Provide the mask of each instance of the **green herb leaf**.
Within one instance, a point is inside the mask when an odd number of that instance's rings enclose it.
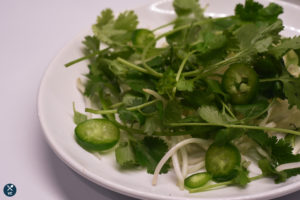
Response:
[[[177,86],[176,86],[179,91],[187,91],[192,92],[194,88],[194,81],[192,80],[185,80],[184,78],[180,78],[178,82],[177,81]]]
[[[258,2],[256,2],[253,0],[245,0],[245,5],[239,4],[236,6],[235,11],[235,15],[244,21],[254,21],[252,22],[259,21],[275,21],[278,17],[283,11],[282,7],[274,3],[270,3],[267,7],[264,8],[263,5]]]
[[[275,56],[276,58],[280,58],[286,53],[290,50],[293,49],[300,49],[300,36],[299,36],[292,38],[288,38],[282,39],[281,43],[276,46],[272,47],[269,52]]]
[[[164,155],[167,152],[168,148],[167,144],[161,139],[157,137],[152,137],[148,136],[144,138],[142,142],[133,142],[133,147],[134,149],[137,162],[142,166],[146,167],[148,173],[153,174],[158,163]],[[161,170],[160,173],[167,173],[169,168],[170,167],[168,163],[166,163]]]
[[[226,124],[234,121],[234,119],[227,114],[226,113],[222,113],[216,108],[218,107],[212,106],[201,106],[198,110],[198,112],[201,118],[207,122],[212,123],[222,124]]]
[[[192,13],[195,9],[195,8],[199,7],[198,1],[196,0],[174,0],[173,2],[173,6],[176,12],[176,14],[180,16],[181,15],[188,15]]]
[[[116,20],[114,20],[114,16],[111,9],[107,9],[103,11],[102,11],[100,16],[97,19],[97,23],[92,26],[92,29],[95,36],[101,41],[109,45],[115,45],[120,46],[124,45],[128,42],[131,41],[131,36],[133,31],[136,27],[138,23],[136,14],[132,11],[126,11],[122,13],[120,13]]]
[[[283,89],[284,93],[287,98],[289,103],[291,106],[296,105],[299,110],[300,108],[300,78],[291,78],[291,77],[287,79],[281,79],[283,83]]]
[[[241,119],[247,120],[259,117],[266,112],[267,112],[269,106],[269,102],[265,99],[264,99],[253,102],[252,104],[240,105],[234,105],[233,108],[236,113],[237,111],[237,113]]]
[[[162,122],[158,116],[153,116],[146,118],[146,119],[144,127],[144,131],[149,135],[153,135],[151,134],[156,131],[161,129],[162,127]]]
[[[215,137],[215,142],[222,145],[227,143],[242,136],[243,135],[245,131],[242,129],[235,129],[225,128],[227,129],[222,129],[218,131]]]
[[[145,121],[145,118],[140,112],[136,111],[131,111],[127,110],[124,106],[120,106],[122,107],[118,108],[118,113],[120,118],[122,122],[130,124],[132,124],[136,122],[140,124],[141,125],[143,125]]]
[[[292,152],[293,148],[289,145],[291,144],[287,142],[283,139],[279,139],[278,141],[277,137],[273,136],[274,137],[268,137],[268,136],[265,132],[257,130],[249,130],[247,133],[248,137],[249,137],[259,144],[269,155],[273,162],[275,166],[282,164],[300,161],[300,154],[296,155],[295,156]]]
[[[241,166],[236,168],[237,172],[237,174],[233,180],[232,180],[234,184],[238,185],[242,187],[245,187],[250,181],[251,183],[251,181],[248,176],[249,172],[247,169]]]
[[[276,183],[285,182],[287,178],[287,174],[284,172],[280,172],[276,171],[274,166],[266,159],[261,159],[260,161],[259,159],[258,165],[262,172],[264,176],[270,177],[274,179]]]
[[[128,142],[121,142],[117,148],[116,147],[115,154],[116,160],[119,165],[123,168],[131,168],[137,166],[136,160],[135,159],[135,155],[132,148],[131,144]]]
[[[76,125],[77,125],[82,122],[87,120],[87,116],[77,111],[76,111],[75,107],[75,103],[73,101],[73,114],[74,112],[73,120]]]

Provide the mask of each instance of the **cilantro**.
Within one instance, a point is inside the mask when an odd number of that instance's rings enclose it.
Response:
[[[176,84],[176,80],[175,79],[176,75],[172,69],[168,70],[164,73],[162,78],[158,81],[157,85],[158,93],[163,95],[164,94],[169,95],[167,96],[172,97],[173,93],[173,89]]]
[[[225,124],[230,123],[234,121],[235,120],[226,113],[222,113],[216,108],[218,107],[210,106],[201,106],[198,110],[198,112],[201,118],[207,122],[219,124]]]
[[[173,5],[174,8],[177,15],[188,15],[194,12],[198,14],[198,15],[200,14],[195,11],[197,11],[201,13],[202,9],[199,9],[200,7],[198,3],[198,0],[174,0]]]
[[[135,159],[135,155],[133,151],[132,146],[130,142],[121,142],[117,148],[116,147],[115,154],[116,160],[119,165],[124,168],[131,168],[135,166],[137,166],[136,160]]]
[[[258,165],[262,172],[264,176],[270,177],[274,179],[276,183],[285,182],[287,178],[287,174],[284,172],[280,172],[276,171],[274,166],[266,159],[261,159],[260,161],[259,159]]]
[[[300,49],[300,37],[298,36],[299,37],[290,38],[286,38],[282,39],[281,43],[271,48],[269,52],[275,56],[276,58],[280,58],[286,53],[290,50],[293,49]]]
[[[86,36],[84,42],[83,40],[83,44],[86,46],[86,50],[87,54],[89,54],[97,52],[100,50],[100,41],[94,36]]]
[[[177,83],[177,84],[176,88],[180,91],[187,91],[192,92],[194,88],[194,81],[192,80],[187,80],[183,78],[181,78]]]
[[[132,142],[132,143],[134,150],[137,163],[147,168],[147,172],[151,174],[153,174],[157,164],[168,150],[168,147],[165,142],[161,139],[157,137],[153,137],[147,136],[141,141],[143,142]],[[169,164],[168,163],[163,166],[163,167],[160,172],[161,173],[167,173],[169,168]]]
[[[223,90],[223,88],[222,88],[220,83],[216,80],[211,79],[207,79],[206,82],[210,90],[214,93],[220,95],[224,97],[224,99],[228,99],[229,98],[228,94],[226,94]]]
[[[282,79],[283,85],[283,89],[284,93],[287,98],[290,105],[296,105],[300,110],[300,78],[291,78],[287,79]]]
[[[241,119],[245,120],[254,119],[259,117],[268,111],[269,106],[269,102],[265,99],[261,99],[263,100],[258,100],[252,103],[253,104],[235,105],[233,107],[234,111],[238,114]]]
[[[149,134],[147,135],[152,135],[153,132],[157,131],[157,130],[162,128],[162,123],[158,116],[151,116],[153,117],[148,117],[145,122],[144,129],[145,133]]]
[[[274,137],[269,137],[267,134],[262,131],[256,131],[252,130],[247,132],[248,137],[249,137],[259,144],[269,155],[273,162],[275,166],[282,164],[300,161],[300,154],[296,155],[295,156],[292,152],[293,148],[289,145],[291,144],[287,142],[283,139],[279,139],[278,141],[277,137],[273,136]]]
[[[250,181],[251,183],[251,181],[248,176],[249,172],[247,169],[241,166],[236,168],[237,172],[237,174],[233,180],[232,179],[233,184],[240,185],[238,186],[245,187]]]
[[[145,123],[145,118],[142,114],[137,111],[130,111],[125,108],[126,107],[121,106],[118,110],[119,118],[120,116],[121,121],[125,123],[132,124],[136,122],[140,124],[141,125]]]
[[[76,111],[75,107],[75,103],[73,101],[73,114],[74,112],[73,120],[75,124],[79,124],[80,123],[87,120],[87,116],[77,111]]]
[[[240,129],[232,129],[228,128],[226,129],[222,129],[218,131],[215,137],[215,142],[219,144],[225,144],[231,141],[240,137],[244,134],[244,130]]]
[[[131,39],[132,32],[135,30],[138,23],[136,14],[132,11],[126,11],[122,13],[121,12],[115,21],[114,16],[111,9],[107,9],[103,11],[102,11],[100,16],[97,19],[97,23],[92,26],[92,30],[95,35],[100,41],[105,43],[109,45],[114,45],[121,46],[127,44]]]
[[[263,5],[253,0],[245,0],[245,5],[239,4],[236,6],[235,11],[235,15],[244,21],[254,21],[252,22],[261,21],[275,21],[278,17],[283,11],[282,7],[274,3],[270,3],[267,7],[264,8]]]

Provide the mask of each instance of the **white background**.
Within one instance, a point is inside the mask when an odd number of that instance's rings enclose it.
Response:
[[[51,0],[0,0],[0,128],[0,199],[21,199],[64,200],[99,199],[103,200],[114,199],[132,199],[105,189],[94,184],[78,175],[57,158],[44,139],[37,115],[37,95],[40,82],[49,63],[59,51],[65,45],[80,32],[90,27],[102,9],[109,7],[116,12],[141,6],[147,3],[154,2],[155,0]],[[13,197],[7,198],[2,191],[6,183],[14,183],[17,187],[17,194]],[[278,199],[283,200],[292,200],[300,199],[300,191]],[[289,0],[299,4],[300,0]]]

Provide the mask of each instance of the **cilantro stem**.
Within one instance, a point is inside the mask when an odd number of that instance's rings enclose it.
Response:
[[[188,59],[191,55],[197,51],[198,50],[194,50],[190,52],[189,52],[185,57],[181,63],[181,65],[179,67],[176,77],[176,83],[179,81],[181,74]],[[174,97],[176,93],[176,85],[175,85],[172,92],[173,94]]]
[[[231,116],[232,117],[236,120],[237,120],[236,116],[235,116],[229,107],[223,102],[221,98],[219,98],[222,105],[227,111]]]
[[[86,108],[85,111],[90,113],[97,114],[114,114],[118,112],[118,110],[116,109],[99,110],[92,109],[90,108]],[[157,99],[150,101],[143,104],[141,104],[139,105],[126,108],[126,110],[131,111],[138,110],[153,104],[159,101],[160,100]]]
[[[278,78],[266,78],[265,79],[261,79],[258,81],[262,83],[265,82],[272,82],[281,80]]]
[[[152,32],[154,32],[160,29],[164,28],[173,24],[177,21],[175,20],[171,21],[171,22],[160,26],[152,30]]]
[[[109,48],[109,47],[102,50],[96,52],[82,57],[75,60],[69,62],[65,64],[65,67],[68,67],[82,61],[93,57],[109,49]]]
[[[117,60],[119,62],[127,66],[143,73],[151,74],[152,75],[150,72],[145,69],[141,67],[139,67],[139,66],[129,62],[122,58],[118,57]]]
[[[277,132],[288,133],[296,135],[300,135],[300,132],[298,131],[288,129],[278,128],[267,127],[257,126],[246,125],[230,124],[212,123],[170,123],[166,124],[166,125],[174,127],[187,126],[216,126],[230,128],[240,128],[245,129],[260,130],[273,131]]]
[[[110,108],[117,108],[123,105],[125,103],[122,102],[118,102],[120,103],[116,103],[110,106]]]
[[[197,188],[186,188],[188,189],[190,193],[202,192],[214,189],[214,188],[218,188],[224,186],[232,185],[234,184],[234,180],[230,180],[230,181],[223,182],[209,185],[207,185]],[[261,178],[264,176],[261,174],[250,178],[249,177],[250,181],[253,181]]]
[[[178,32],[179,31],[187,28],[191,26],[190,24],[186,24],[173,29],[174,30],[171,30],[158,36],[153,40],[147,44],[143,51],[142,56],[142,62],[145,68],[154,75],[158,76],[156,77],[160,77],[164,76],[162,74],[157,72],[150,67],[145,61],[146,59],[146,55],[150,48],[151,47],[155,44],[155,42],[162,38],[174,33]],[[206,21],[197,21],[199,22],[195,22],[194,25],[198,25],[203,24],[208,22]]]
[[[221,67],[229,65],[235,62],[241,57],[242,57],[248,53],[249,49],[246,49],[238,53],[233,56],[219,62],[211,65],[207,67],[206,66],[207,70],[205,71],[199,69],[192,71],[186,72],[181,75],[185,76],[196,76],[195,80],[199,79],[200,78],[204,77],[210,74]],[[203,72],[203,73],[200,72],[204,71]],[[199,74],[200,73],[202,74]]]

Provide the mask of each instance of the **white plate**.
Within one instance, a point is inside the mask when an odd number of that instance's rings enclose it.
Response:
[[[152,175],[147,174],[144,170],[136,171],[128,171],[120,170],[117,165],[113,154],[104,156],[100,160],[80,147],[75,141],[73,137],[73,131],[75,126],[72,120],[72,102],[76,102],[76,107],[81,111],[83,111],[84,106],[82,97],[76,88],[76,79],[86,73],[86,62],[82,62],[66,69],[63,64],[82,56],[81,50],[82,46],[81,42],[88,31],[85,31],[76,38],[63,49],[60,52],[50,65],[41,83],[38,100],[38,114],[46,137],[50,145],[57,155],[70,167],[78,173],[90,180],[108,189],[130,196],[143,199],[166,199],[170,200],[195,199],[226,199],[230,200],[239,199],[265,199],[278,197],[295,191],[300,188],[300,176],[291,178],[287,182],[280,184],[274,184],[272,179],[263,179],[250,183],[246,189],[240,189],[236,187],[228,187],[223,189],[201,193],[194,194],[190,194],[186,191],[180,191],[176,185],[175,174],[171,171],[165,175],[161,175],[158,180],[158,185],[154,187],[151,184]],[[153,28],[168,22],[174,17],[171,7],[170,1],[161,1],[135,10],[139,16],[139,21],[142,22],[143,27]],[[300,34],[300,25],[296,18],[299,18],[300,8],[291,4],[279,2],[285,9],[285,14],[281,16],[287,29],[281,33],[286,36],[291,36],[296,34]],[[207,13],[212,16],[219,16],[232,14],[235,4],[240,1],[234,0],[228,1],[214,0],[210,0]],[[200,1],[204,5],[209,1]],[[261,3],[267,4],[268,0]]]

